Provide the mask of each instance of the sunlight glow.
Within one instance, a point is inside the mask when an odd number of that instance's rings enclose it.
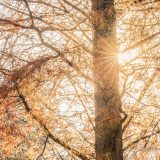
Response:
[[[118,56],[118,60],[120,65],[123,65],[132,58],[131,55],[132,54],[123,53],[119,53]]]

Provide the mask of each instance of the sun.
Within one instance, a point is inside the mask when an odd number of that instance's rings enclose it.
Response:
[[[131,54],[125,53],[120,53],[122,52],[118,53],[118,61],[120,65],[125,65],[126,62],[130,60],[131,60],[132,57]]]

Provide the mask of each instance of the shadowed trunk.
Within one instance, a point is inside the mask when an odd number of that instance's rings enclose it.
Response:
[[[95,83],[95,93],[96,125],[96,129],[95,134],[96,138],[95,140],[96,160],[123,160],[122,147],[122,131],[120,109],[121,104],[120,100],[118,88],[118,83],[119,79],[118,76],[119,72],[118,67],[119,69],[117,58],[117,53],[116,34],[115,27],[116,19],[114,5],[114,0],[109,1],[105,0],[92,0],[92,15],[91,21],[93,25],[94,29],[94,42],[93,53],[94,55],[93,60]]]

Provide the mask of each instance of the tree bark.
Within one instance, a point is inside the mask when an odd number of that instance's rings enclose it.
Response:
[[[92,0],[92,12],[91,21],[93,25],[94,31],[94,35],[93,58],[93,67],[95,82],[95,94],[94,92],[95,100],[95,121],[96,125],[95,134],[95,142],[96,160],[123,160],[122,141],[122,130],[121,115],[120,111],[121,103],[120,99],[118,86],[119,80],[119,67],[117,57],[116,31],[115,27],[116,23],[116,15],[114,5],[114,0]]]

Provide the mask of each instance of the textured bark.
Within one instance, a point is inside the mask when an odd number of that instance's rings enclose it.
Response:
[[[118,80],[119,82],[118,75],[119,74],[118,67],[117,55],[116,34],[115,27],[116,19],[114,5],[114,0],[109,1],[103,0],[92,0],[92,15],[91,21],[93,25],[94,29],[94,39],[93,56],[93,60],[95,83],[95,107],[96,113],[95,117],[96,127],[95,134],[96,138],[95,140],[96,160],[123,160],[122,147],[122,131],[120,109],[121,104],[120,100],[118,88]]]

